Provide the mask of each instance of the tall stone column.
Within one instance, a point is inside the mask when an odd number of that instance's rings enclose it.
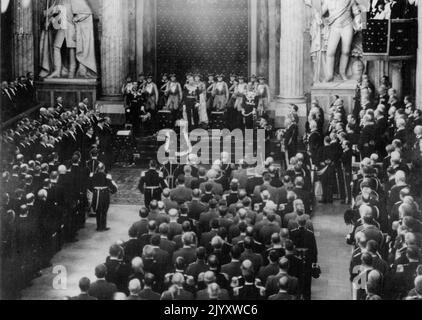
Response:
[[[249,34],[250,40],[250,54],[249,71],[250,75],[255,74],[256,76],[258,69],[258,57],[257,53],[258,43],[258,30],[257,26],[258,8],[258,0],[250,0],[250,8],[249,12],[250,16],[250,36]]]
[[[280,57],[279,59],[280,51],[280,0],[268,0],[269,12],[269,64],[269,70],[268,81],[271,91],[272,97],[279,95],[279,78],[280,72],[279,67]]]
[[[299,117],[306,117],[306,106],[304,92],[304,48],[306,21],[305,2],[301,0],[281,0],[281,13],[280,17],[281,23],[280,50],[280,91],[276,111],[276,117],[285,117],[289,104],[295,104],[299,106]]]
[[[23,5],[22,0],[14,0],[12,4],[13,6],[14,25],[13,30],[13,44],[15,53],[13,56],[13,68],[15,77],[24,75],[28,72],[34,73],[34,67],[35,63],[34,54],[34,44],[33,21],[34,14],[33,9],[33,3],[31,0],[25,8]]]
[[[128,37],[128,25],[124,23],[127,19],[125,14],[127,7],[125,1],[117,0],[102,1],[102,26],[101,49],[102,92],[105,97],[120,97],[121,93],[121,87],[125,78],[129,72],[128,48],[129,44]]]
[[[418,0],[418,22],[419,26],[418,39],[418,46],[417,61],[416,90],[416,105],[418,108],[422,108],[422,0]]]
[[[258,73],[260,76],[264,76],[268,79],[269,71],[269,5],[268,1],[259,1],[258,4],[258,46],[257,50],[258,60]]]
[[[391,68],[391,79],[392,87],[397,90],[397,94],[400,99],[404,97],[402,97],[403,91],[403,63],[402,61],[399,61],[395,62],[391,62],[390,66]]]

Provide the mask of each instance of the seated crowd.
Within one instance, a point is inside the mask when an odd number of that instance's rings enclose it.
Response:
[[[84,226],[89,206],[88,198],[91,173],[96,172],[101,160],[109,170],[112,163],[111,153],[112,133],[108,119],[100,119],[91,111],[82,107],[83,102],[77,107],[72,109],[64,108],[62,98],[58,98],[57,106],[48,109],[42,108],[36,118],[23,118],[12,128],[6,129],[2,134],[2,147],[1,160],[2,166],[1,189],[1,259],[2,293],[4,298],[17,298],[21,289],[25,287],[33,279],[39,275],[39,271],[50,264],[50,260],[65,242],[76,241],[77,231]]]

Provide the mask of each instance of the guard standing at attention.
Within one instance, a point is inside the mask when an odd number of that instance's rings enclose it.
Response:
[[[156,161],[152,160],[150,163],[149,170],[145,172],[143,172],[139,183],[138,188],[145,198],[145,206],[148,208],[152,200],[162,201],[161,200],[162,193],[164,189],[168,188],[167,184],[165,181],[162,173],[158,171],[158,166]]]
[[[107,175],[105,172],[105,167],[102,163],[97,167],[97,172],[92,177],[90,190],[93,194],[92,208],[96,214],[97,222],[97,231],[100,232],[110,230],[107,227],[107,214],[109,209],[110,203],[110,194],[114,194],[117,192],[118,188],[116,184],[112,179],[111,175]]]

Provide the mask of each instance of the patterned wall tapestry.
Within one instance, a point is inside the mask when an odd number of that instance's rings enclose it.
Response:
[[[232,72],[247,76],[248,70],[248,0],[157,0],[157,69],[158,75],[165,73],[176,73],[181,80],[187,72],[198,72],[204,75],[210,73],[223,73],[227,76]]]

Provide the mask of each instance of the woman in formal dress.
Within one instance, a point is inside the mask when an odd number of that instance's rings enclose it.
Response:
[[[269,86],[265,83],[265,77],[260,76],[262,77],[259,78],[259,82],[257,86],[257,92],[258,104],[257,109],[259,117],[263,116],[264,112],[268,110],[270,98],[270,90]]]
[[[205,83],[201,81],[201,77],[198,73],[195,77],[195,84],[197,87],[199,95],[199,104],[198,108],[199,124],[200,127],[205,128],[208,126],[209,120],[207,110],[207,98],[206,85]]]
[[[242,127],[242,112],[245,101],[246,95],[248,91],[248,85],[245,81],[245,79],[243,76],[239,76],[238,81],[239,82],[234,93],[235,99],[234,107],[235,117],[234,122],[235,120],[234,128],[238,128]]]
[[[171,74],[170,76],[170,80],[167,85],[167,87],[165,93],[168,98],[167,97],[166,109],[172,112],[172,123],[175,124],[176,120],[178,120],[180,112],[180,105],[183,98],[183,94],[181,86],[179,82],[177,82],[177,79],[175,74]]]
[[[225,75],[221,74],[217,76],[217,82],[215,85],[213,95],[214,97],[213,110],[220,112],[225,111],[228,102],[229,94],[229,89],[227,84],[224,80],[224,76]]]
[[[166,92],[167,86],[169,82],[168,77],[168,76],[166,73],[162,75],[162,77],[160,85],[160,89],[158,106],[160,109],[165,108],[165,107],[167,103],[167,99]]]
[[[226,116],[227,128],[231,129],[232,130],[239,127],[236,124],[238,114],[235,108],[236,94],[235,96],[236,89],[237,91],[238,81],[236,75],[232,74],[230,76],[230,81],[229,86],[230,84],[229,93],[229,100],[227,106],[227,112]]]
[[[215,81],[213,73],[208,75],[208,80],[206,84],[207,104],[207,111],[210,112],[213,106],[214,101],[213,96],[214,89],[215,85]]]

